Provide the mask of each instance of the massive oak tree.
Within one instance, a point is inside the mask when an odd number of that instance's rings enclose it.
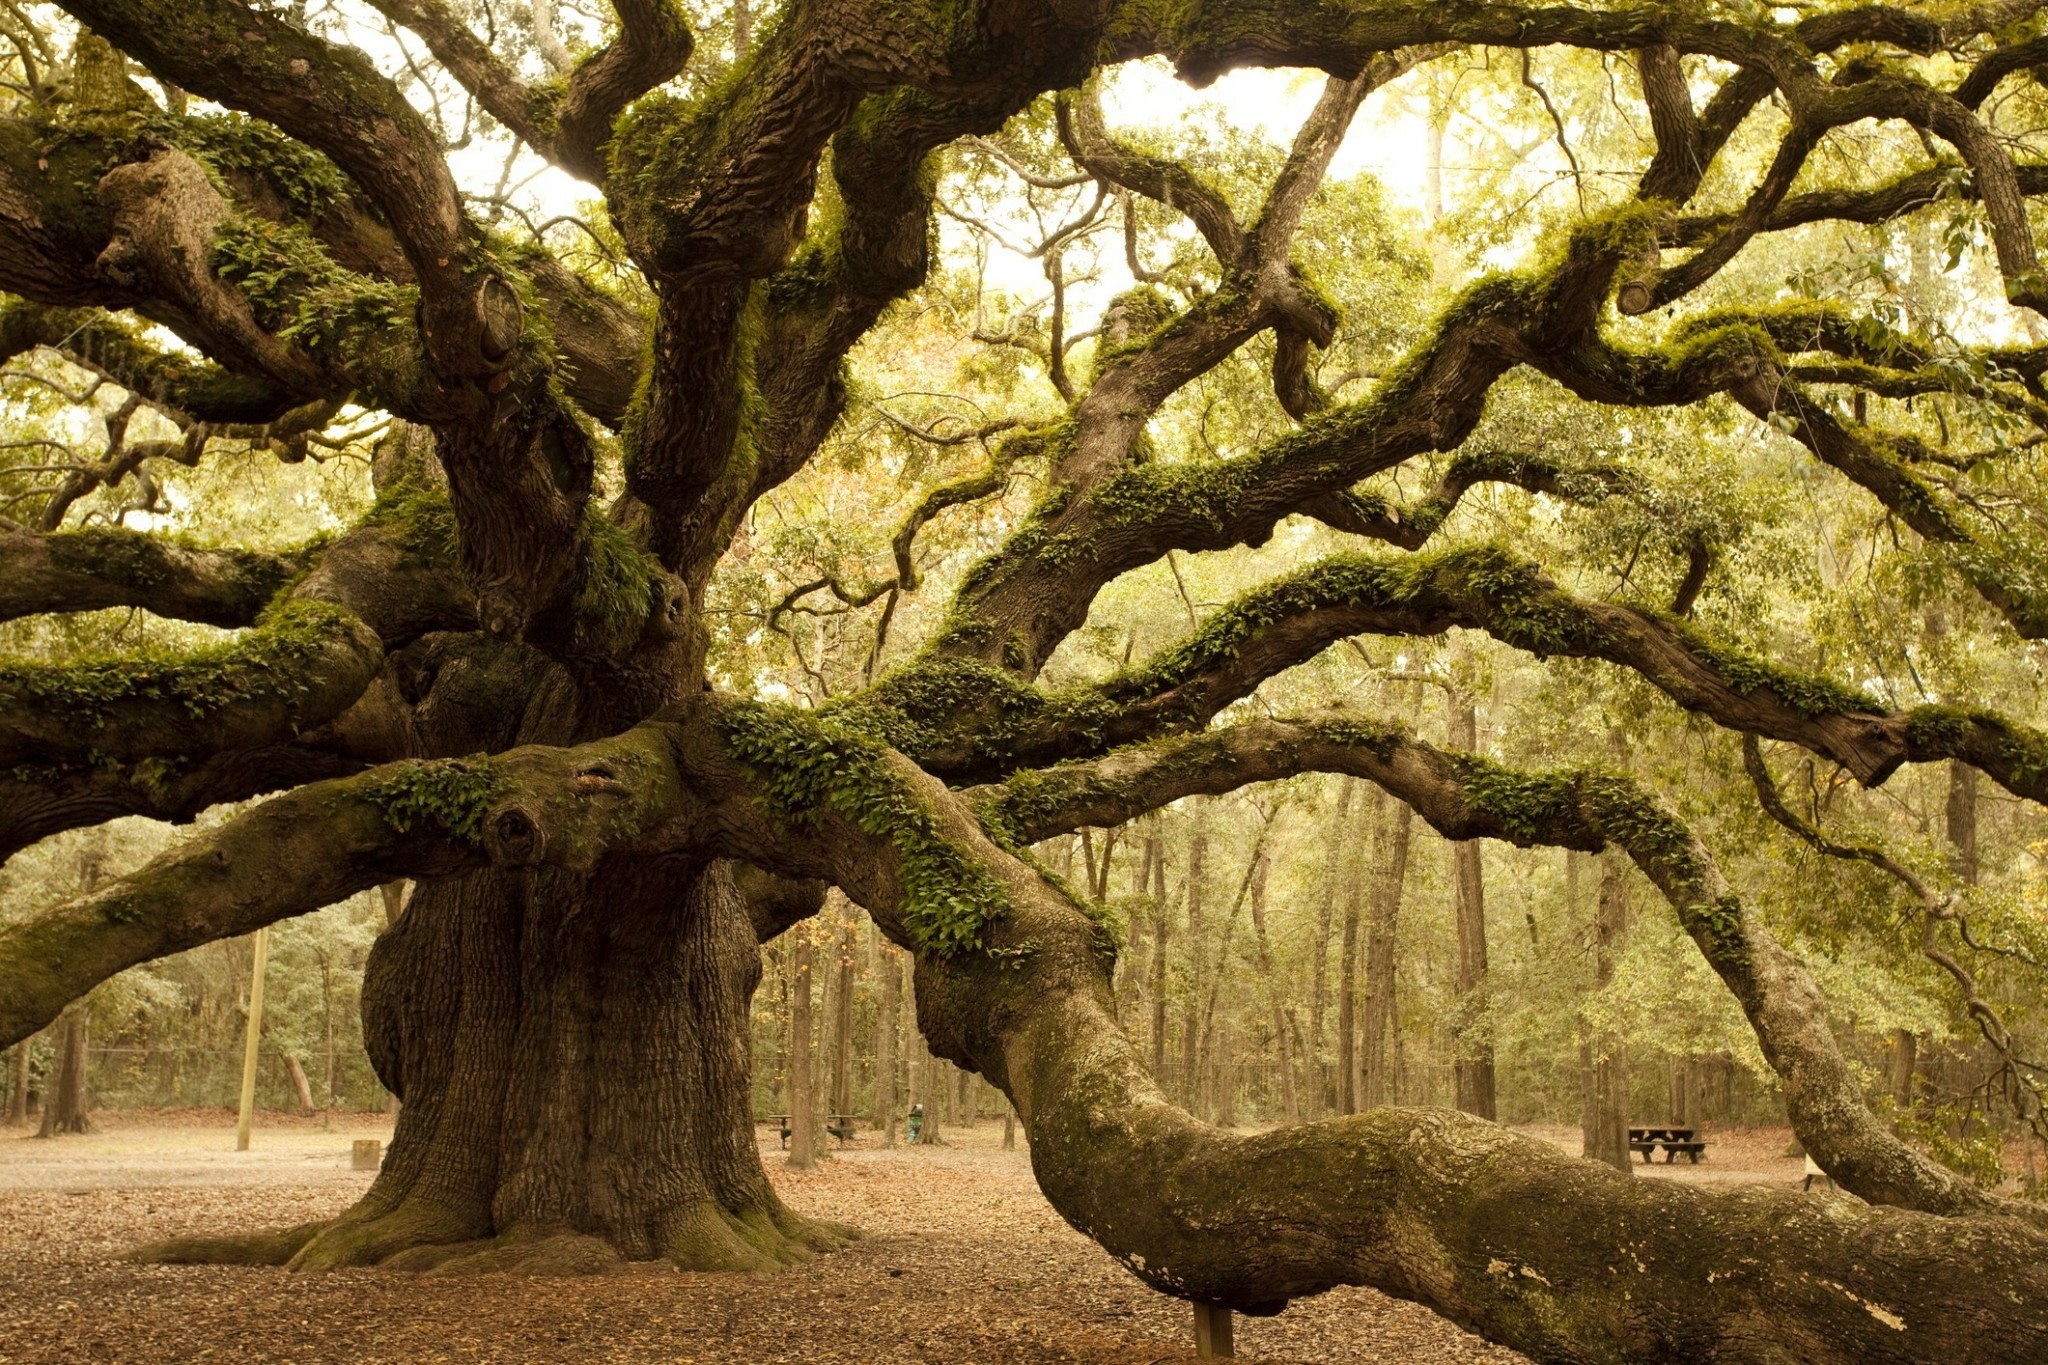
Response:
[[[404,1102],[389,1161],[363,1201],[328,1224],[157,1248],[162,1257],[427,1268],[666,1258],[693,1268],[770,1268],[838,1238],[777,1202],[750,1134],[745,1021],[762,943],[842,889],[915,959],[919,1024],[934,1051],[985,1076],[1015,1102],[1043,1189],[1068,1219],[1161,1291],[1260,1313],[1346,1282],[1406,1295],[1540,1359],[2038,1360],[2048,1353],[2048,1224],[1920,1155],[1870,1112],[1816,986],[1661,793],[1606,770],[1517,771],[1345,707],[1259,716],[1233,703],[1345,639],[1474,631],[1534,657],[1602,660],[1751,744],[1759,797],[1791,824],[1757,740],[1795,746],[1876,786],[1905,764],[1959,761],[2024,802],[2048,802],[2048,733],[1976,705],[1898,707],[1750,652],[1691,613],[1718,560],[1712,528],[1671,525],[1667,603],[1586,595],[1514,549],[1438,536],[1472,488],[1513,485],[1574,508],[1634,492],[1629,469],[1467,442],[1511,377],[1534,374],[1588,407],[1745,410],[1888,519],[1901,550],[1987,604],[2012,648],[2048,633],[2039,536],[1972,478],[2012,481],[2019,440],[1968,455],[1933,440],[1915,398],[2048,428],[2048,348],[2017,339],[2048,302],[2033,222],[2048,173],[2026,119],[1996,113],[2048,63],[2040,5],[1530,5],[1313,0],[807,0],[691,16],[673,0],[614,0],[590,49],[456,0],[377,0],[320,15],[229,0],[60,0],[61,15],[0,5],[16,80],[0,118],[0,354],[51,351],[119,394],[101,455],[67,465],[0,528],[0,608],[10,618],[123,606],[236,632],[203,653],[0,670],[0,840],[7,849],[131,813],[184,821],[217,804],[267,797],[132,874],[0,930],[0,1045],[23,1038],[122,968],[412,877],[418,892],[372,954],[362,1006],[374,1066]],[[1396,1107],[1254,1135],[1212,1131],[1168,1102],[1115,1018],[1112,934],[1028,849],[1053,835],[1308,771],[1374,782],[1448,837],[1621,853],[1642,870],[1752,1024],[1808,1151],[1864,1204],[1636,1181],[1462,1114]],[[1036,348],[1060,407],[991,416],[988,469],[933,488],[897,535],[893,579],[809,584],[856,607],[917,593],[927,525],[1036,470],[1040,499],[964,577],[912,657],[822,710],[783,707],[714,687],[706,593],[751,508],[814,461],[849,407],[848,354],[933,268],[936,158],[1047,106],[1067,174],[1125,212],[1172,213],[1204,253],[1197,286],[1132,290],[1097,323],[1084,364],[1059,280]],[[1406,337],[1399,362],[1331,384],[1321,358],[1347,321],[1298,245],[1305,212],[1367,96],[1446,61],[1592,54],[1651,144],[1618,193],[1587,203]],[[236,442],[300,460],[362,411],[385,413],[374,510],[347,531],[280,555],[66,521],[82,498]],[[1939,205],[1978,215],[2006,295],[1938,336],[1726,286],[1759,243],[1817,224],[1883,222]],[[1291,148],[1250,197],[1112,129],[1095,73],[1151,57],[1198,86],[1240,66],[1306,68],[1328,78]],[[1357,544],[1251,589],[1174,645],[1092,686],[1049,687],[1040,672],[1111,584],[1172,554],[1262,545],[1287,518],[1314,518]],[[400,89],[393,54],[459,87],[493,124],[603,199],[595,234],[622,262],[602,273],[483,219],[450,170],[448,132]],[[1153,419],[1178,392],[1243,356],[1258,356],[1289,430],[1242,451],[1160,448]],[[1876,180],[1814,170],[1844,129],[1908,129],[1919,162]],[[1369,480],[1437,456],[1438,485],[1402,504]],[[1727,148],[1762,129],[1775,152],[1737,162]]]

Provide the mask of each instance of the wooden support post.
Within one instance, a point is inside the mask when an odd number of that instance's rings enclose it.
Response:
[[[249,991],[244,1063],[241,1081],[237,1135],[237,1151],[248,1151],[251,1144],[254,1104],[268,946],[268,930],[266,926],[257,930],[253,937],[252,975]]]
[[[1200,1358],[1234,1358],[1234,1328],[1232,1311],[1228,1307],[1200,1302],[1192,1302],[1196,1355]]]

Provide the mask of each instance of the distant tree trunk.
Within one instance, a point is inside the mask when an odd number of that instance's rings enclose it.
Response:
[[[1703,1121],[1703,1060],[1693,1056],[1674,1056],[1670,1060],[1670,1105],[1672,1122],[1679,1125],[1696,1126]]]
[[[1309,1060],[1313,1069],[1319,1073],[1328,1000],[1328,950],[1339,886],[1345,879],[1345,863],[1340,857],[1333,857],[1325,861],[1319,894],[1316,932],[1311,948],[1311,978]],[[1348,776],[1340,779],[1336,805],[1331,817],[1330,848],[1334,851],[1345,849],[1349,811],[1357,780]],[[1323,1101],[1323,1087],[1319,1082],[1311,1087],[1312,1103],[1319,1111]]]
[[[1459,1002],[1455,1065],[1458,1109],[1490,1120],[1496,1118],[1496,1093],[1493,1049],[1484,1024],[1475,1017],[1481,1008],[1488,965],[1485,916],[1483,866],[1478,841],[1466,840],[1453,844],[1458,956],[1455,984]],[[1470,701],[1454,695],[1449,708],[1451,748],[1471,752],[1477,748],[1476,713]]]
[[[1613,1031],[1585,1032],[1582,1044],[1582,1059],[1586,1081],[1582,1118],[1584,1155],[1626,1172],[1632,1169],[1627,1133],[1629,1082],[1624,1038]],[[1626,871],[1622,854],[1611,852],[1602,858],[1600,887],[1594,927],[1595,988],[1605,989],[1612,982],[1616,952],[1626,931],[1629,907]],[[1570,861],[1585,856],[1568,852],[1568,883],[1576,891],[1576,865]]]
[[[1164,866],[1165,850],[1162,844],[1152,866],[1155,905],[1151,1013],[1152,1022],[1151,1069],[1154,1078],[1163,1085],[1167,1050],[1168,994],[1168,953],[1170,938],[1170,922]]]
[[[1953,761],[1948,764],[1948,788],[1945,806],[1945,820],[1950,862],[1957,877],[1967,885],[1976,886],[1980,875],[1977,809],[1977,769],[1965,763]],[[1888,1086],[1896,1105],[1904,1110],[1914,1103],[1914,1081],[1918,1060],[1918,1038],[1910,1031],[1902,1028],[1891,1031]]]
[[[857,919],[849,912],[836,947],[833,998],[832,1027],[833,1038],[831,1114],[850,1116],[853,1112],[853,1064],[855,984],[855,962]]]
[[[919,1143],[926,1145],[942,1144],[943,1112],[947,1103],[946,1073],[951,1064],[943,1061],[933,1054],[920,1028],[916,1027],[916,976],[913,969],[910,978],[912,984],[910,1013],[913,1023],[908,1033],[908,1047],[913,1080],[911,1100],[913,1104],[921,1104],[923,1111]]]
[[[1206,1059],[1202,1054],[1202,1008],[1207,995],[1208,974],[1203,933],[1203,888],[1206,836],[1198,827],[1191,839],[1187,877],[1188,949],[1192,966],[1192,989],[1188,1003],[1183,1038],[1183,1066],[1182,1079],[1183,1105],[1200,1117],[1208,1117],[1201,1103],[1202,1079]]]
[[[957,1114],[957,1124],[963,1128],[970,1128],[978,1119],[980,1092],[980,1079],[979,1074],[962,1069],[958,1074],[957,1088],[959,1099]]]
[[[1279,1063],[1284,1122],[1290,1126],[1300,1124],[1301,1118],[1294,1074],[1294,1065],[1286,1003],[1286,992],[1272,951],[1266,923],[1265,908],[1268,862],[1262,858],[1253,867],[1250,891],[1252,917],[1260,949],[1261,967],[1268,993]]]
[[[7,1121],[12,1127],[26,1123],[28,1114],[27,1100],[31,1081],[32,1048],[34,1036],[22,1040],[14,1049],[14,1084],[11,1096]]]
[[[877,1001],[875,1050],[874,1125],[883,1132],[883,1147],[896,1147],[900,1103],[897,1082],[899,1019],[901,1012],[901,965],[896,948],[886,943],[876,942]]]
[[[1006,1102],[1004,1110],[1002,1146],[1004,1150],[1013,1150],[1015,1146],[1015,1133],[1016,1117],[1014,1107]]]
[[[316,1107],[309,1079],[298,1057],[285,1051],[282,1056],[294,1093],[298,1108],[303,1113],[312,1113]]]
[[[93,1127],[87,1113],[85,1082],[89,1027],[83,1003],[68,1008],[59,1021],[58,1064],[43,1105],[42,1121],[37,1136],[43,1138],[90,1132]]]
[[[951,1064],[937,1057],[926,1046],[920,1049],[923,1079],[921,1088],[924,1111],[920,1142],[929,1145],[940,1145],[943,1141],[942,1111],[947,1107],[949,1088],[946,1084],[946,1073]]]
[[[1396,801],[1386,822],[1377,875],[1371,880],[1372,903],[1365,936],[1365,999],[1362,1046],[1359,1051],[1359,1108],[1368,1109],[1397,1100],[1388,1061],[1390,1039],[1397,1059],[1399,1043],[1396,1010],[1396,951],[1399,919],[1411,849],[1414,812],[1405,802]]]
[[[1337,1011],[1337,1110],[1344,1115],[1359,1112],[1362,1098],[1361,1060],[1358,1050],[1358,999],[1361,935],[1368,872],[1355,857],[1342,860],[1347,871],[1340,951]],[[1387,801],[1383,790],[1374,786],[1367,802],[1366,824],[1377,831]]]
[[[1236,1124],[1235,1100],[1236,1096],[1237,1042],[1234,1018],[1227,1013],[1217,1027],[1210,1052],[1212,1057],[1212,1075],[1209,1087],[1216,1125],[1227,1130]]]
[[[810,1169],[815,1163],[814,1140],[815,1117],[812,1054],[812,984],[814,957],[809,924],[798,924],[793,931],[793,951],[791,957],[791,1005],[789,1029],[789,1143],[787,1163],[796,1169]]]

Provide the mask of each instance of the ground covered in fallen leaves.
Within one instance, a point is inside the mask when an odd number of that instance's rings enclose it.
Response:
[[[648,1270],[594,1277],[448,1276],[356,1270],[297,1276],[277,1269],[137,1266],[117,1259],[134,1244],[174,1235],[257,1230],[329,1216],[356,1199],[372,1177],[348,1168],[351,1139],[390,1136],[382,1116],[345,1116],[332,1123],[264,1115],[253,1152],[235,1153],[232,1114],[188,1111],[175,1114],[102,1114],[100,1133],[42,1142],[0,1128],[0,1362],[441,1362],[947,1362],[951,1365],[1161,1365],[1193,1359],[1187,1305],[1151,1292],[1057,1217],[1032,1183],[1026,1152],[1000,1149],[1001,1123],[985,1123],[939,1148],[880,1150],[866,1137],[809,1173],[790,1172],[766,1135],[767,1166],[785,1198],[797,1211],[859,1226],[868,1234],[850,1248],[780,1275],[696,1274]],[[1524,1357],[1483,1343],[1425,1308],[1349,1288],[1293,1305],[1278,1319],[1238,1320],[1238,1358],[1271,1362],[1515,1363]],[[1767,1129],[1676,1178],[1796,1181],[1800,1162],[1776,1157],[1786,1138]]]

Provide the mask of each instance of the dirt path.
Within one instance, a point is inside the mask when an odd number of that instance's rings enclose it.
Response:
[[[389,1136],[382,1119],[357,1115],[327,1131],[310,1122],[266,1116],[253,1153],[234,1153],[231,1117],[220,1114],[110,1115],[101,1134],[46,1143],[0,1133],[0,1365],[34,1362],[568,1362],[948,1362],[957,1365],[1160,1365],[1189,1359],[1187,1306],[1149,1291],[1053,1214],[1031,1180],[1026,1154],[1000,1150],[1000,1125],[986,1124],[944,1149],[850,1149],[808,1174],[790,1172],[771,1154],[768,1168],[793,1208],[862,1227],[868,1235],[849,1249],[779,1276],[644,1272],[589,1278],[427,1277],[369,1270],[298,1276],[267,1269],[132,1266],[115,1259],[135,1243],[176,1234],[251,1230],[331,1215],[358,1196],[371,1177],[347,1168],[351,1138]],[[1481,1342],[1426,1309],[1353,1288],[1297,1304],[1276,1320],[1239,1320],[1239,1358],[1274,1362],[1517,1362],[1524,1358]],[[1679,1179],[1735,1177],[1737,1162],[1711,1163]],[[1774,1139],[1767,1132],[1748,1145],[1763,1153]]]

